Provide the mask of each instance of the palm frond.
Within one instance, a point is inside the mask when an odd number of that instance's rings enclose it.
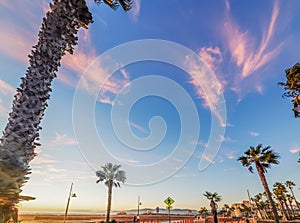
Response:
[[[120,4],[123,9],[123,10],[128,11],[132,8],[132,0],[103,0],[103,2],[106,4],[111,8],[115,10],[117,9]],[[102,3],[102,1],[102,0],[94,0],[94,2],[98,4]]]

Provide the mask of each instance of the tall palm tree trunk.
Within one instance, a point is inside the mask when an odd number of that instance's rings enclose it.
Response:
[[[288,220],[289,218],[285,208],[282,200],[280,199],[278,199],[280,206],[281,209],[283,214],[284,220]]]
[[[293,218],[297,217],[295,216],[295,212],[292,204],[292,200],[288,199],[290,208]]]
[[[113,181],[111,180],[109,180],[108,185],[108,197],[107,210],[106,219],[106,223],[109,223],[110,221],[111,204],[112,202],[112,193]]]
[[[300,205],[297,200],[292,189],[292,187],[289,187],[289,188],[294,199],[298,209],[299,212],[300,210]]]
[[[275,223],[279,223],[279,218],[275,204],[272,198],[272,196],[267,183],[263,170],[257,162],[255,162],[256,168],[258,172],[258,174],[260,178],[266,194],[267,198],[268,199],[271,206],[274,217]]]
[[[210,205],[211,205],[213,217],[214,223],[218,223],[217,212],[216,205],[214,201],[212,200]]]
[[[292,213],[288,205],[285,196],[283,199],[284,206],[285,205],[288,216],[288,219],[291,220],[292,218]]]
[[[55,77],[62,57],[66,52],[73,53],[73,48],[77,43],[77,33],[79,28],[83,27],[87,28],[88,24],[92,22],[92,16],[87,7],[85,0],[53,0],[53,4],[50,4],[50,9],[43,21],[41,29],[38,35],[38,43],[33,48],[29,57],[29,61],[30,65],[26,71],[25,77],[21,78],[22,82],[14,98],[13,103],[12,111],[9,115],[8,122],[3,133],[0,144],[0,215],[7,215],[3,211],[7,206],[10,210],[19,202],[19,198],[22,186],[29,179],[28,175],[30,172],[29,162],[35,157],[35,148],[40,144],[36,142],[39,138],[40,123],[47,105],[47,101],[50,97],[51,87],[51,82]],[[1,220],[0,223],[5,222]]]
[[[257,201],[256,200],[254,201],[258,211],[261,218],[264,219],[264,217],[261,209]]]

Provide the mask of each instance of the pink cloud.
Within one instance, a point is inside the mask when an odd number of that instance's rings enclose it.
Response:
[[[300,148],[296,148],[289,150],[289,151],[294,154],[295,153],[296,153],[300,152]]]
[[[12,4],[11,6],[10,1],[6,0],[0,0],[0,5],[1,5],[7,8],[12,8]]]
[[[76,138],[70,137],[66,134],[61,134],[57,133],[56,132],[55,137],[52,142],[53,144],[64,145],[76,145],[77,143],[75,139]]]
[[[85,30],[81,31],[79,36],[80,42],[73,55],[67,55],[63,58],[62,63],[64,70],[65,68],[76,74],[75,76],[65,71],[63,74],[59,74],[58,77],[59,80],[64,83],[75,88],[81,78],[83,89],[92,95],[97,95],[97,100],[103,103],[112,104],[114,95],[118,93],[122,87],[129,83],[129,75],[124,68],[120,69],[120,76],[111,76],[107,70],[104,66],[102,66],[101,62],[97,56],[93,46],[90,39],[90,35],[89,30]]]
[[[16,92],[16,89],[10,85],[5,82],[1,80],[0,81],[0,116],[5,117],[9,112],[11,106],[11,102],[13,98],[13,96]]]
[[[132,9],[129,12],[129,14],[131,18],[134,22],[137,22],[138,21],[138,17],[140,13],[141,4],[141,0],[134,0],[133,3]]]
[[[130,126],[131,126],[135,128],[144,133],[149,134],[149,131],[141,126],[131,121],[129,122]]]
[[[220,81],[214,77],[207,75],[207,74],[204,67],[199,67],[196,61],[193,61],[190,57],[186,57],[186,59],[185,63],[187,66],[190,74],[192,75],[193,79],[190,80],[190,82],[193,86],[198,96],[203,99],[203,106],[206,108],[210,108],[212,112],[217,118],[220,122],[222,127],[226,125],[225,117],[222,117],[221,113],[220,112],[220,105],[222,105],[224,86],[224,84]],[[202,62],[202,57],[200,59]],[[201,83],[201,85],[198,84]]]
[[[236,150],[230,150],[226,149],[228,150],[225,149],[224,151],[224,155],[229,159],[235,159],[236,157],[236,155],[238,151]]]
[[[202,47],[199,51],[198,53],[199,55],[206,64],[214,71],[216,71],[218,68],[218,66],[223,60],[222,54],[219,47]]]
[[[5,82],[1,80],[0,81],[0,93],[6,95],[14,95],[16,93],[16,89],[10,85]]]
[[[5,35],[0,35],[0,52],[14,59],[15,59],[24,64],[26,64],[28,60],[28,54],[30,53],[31,47],[34,43],[34,39],[35,39],[33,34],[27,31],[22,32],[17,28],[13,26],[4,25],[6,31]],[[2,22],[1,21],[0,24],[2,28],[3,26]]]
[[[256,71],[260,69],[272,59],[277,56],[281,48],[282,44],[277,44],[277,46],[271,50],[267,50],[269,48],[276,29],[276,21],[278,17],[279,13],[279,6],[276,0],[274,6],[269,24],[266,30],[266,32],[262,33],[263,38],[260,42],[260,44],[256,47],[254,43],[255,39],[254,38],[249,31],[242,31],[240,27],[228,16],[228,18],[224,25],[224,32],[226,41],[229,47],[230,52],[233,60],[241,71],[241,75],[240,78],[242,79],[251,75]],[[230,14],[230,6],[227,0],[227,13]]]

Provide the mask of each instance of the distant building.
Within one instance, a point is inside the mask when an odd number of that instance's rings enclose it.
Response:
[[[253,208],[253,204],[248,201],[242,201],[242,203],[235,203],[231,205],[232,210],[233,208],[231,215],[234,216],[239,216],[239,217],[243,216],[242,210],[243,210],[245,206],[252,208]]]

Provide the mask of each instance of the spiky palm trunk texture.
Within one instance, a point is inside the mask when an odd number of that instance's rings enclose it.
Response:
[[[262,168],[257,161],[256,163],[255,161],[256,168],[258,172],[258,174],[260,178],[265,191],[266,196],[271,206],[274,217],[274,219],[275,223],[279,223],[279,218],[277,210],[274,202],[272,198],[272,195],[270,191],[265,177],[264,172]]]
[[[51,87],[51,82],[55,78],[62,57],[66,52],[73,53],[73,48],[77,43],[77,32],[80,27],[87,28],[88,24],[92,22],[92,16],[88,9],[85,0],[54,0],[50,6],[50,10],[43,19],[42,26],[38,35],[38,43],[33,48],[29,57],[29,66],[24,77],[21,78],[22,82],[18,89],[13,102],[12,111],[9,115],[8,122],[2,135],[0,146],[0,223],[5,222],[9,216],[8,211],[1,210],[12,210],[15,205],[19,202],[20,196],[21,188],[28,179],[28,175],[30,172],[29,162],[35,157],[35,149],[38,144],[40,125],[44,112],[47,106],[47,101],[50,97]]]

